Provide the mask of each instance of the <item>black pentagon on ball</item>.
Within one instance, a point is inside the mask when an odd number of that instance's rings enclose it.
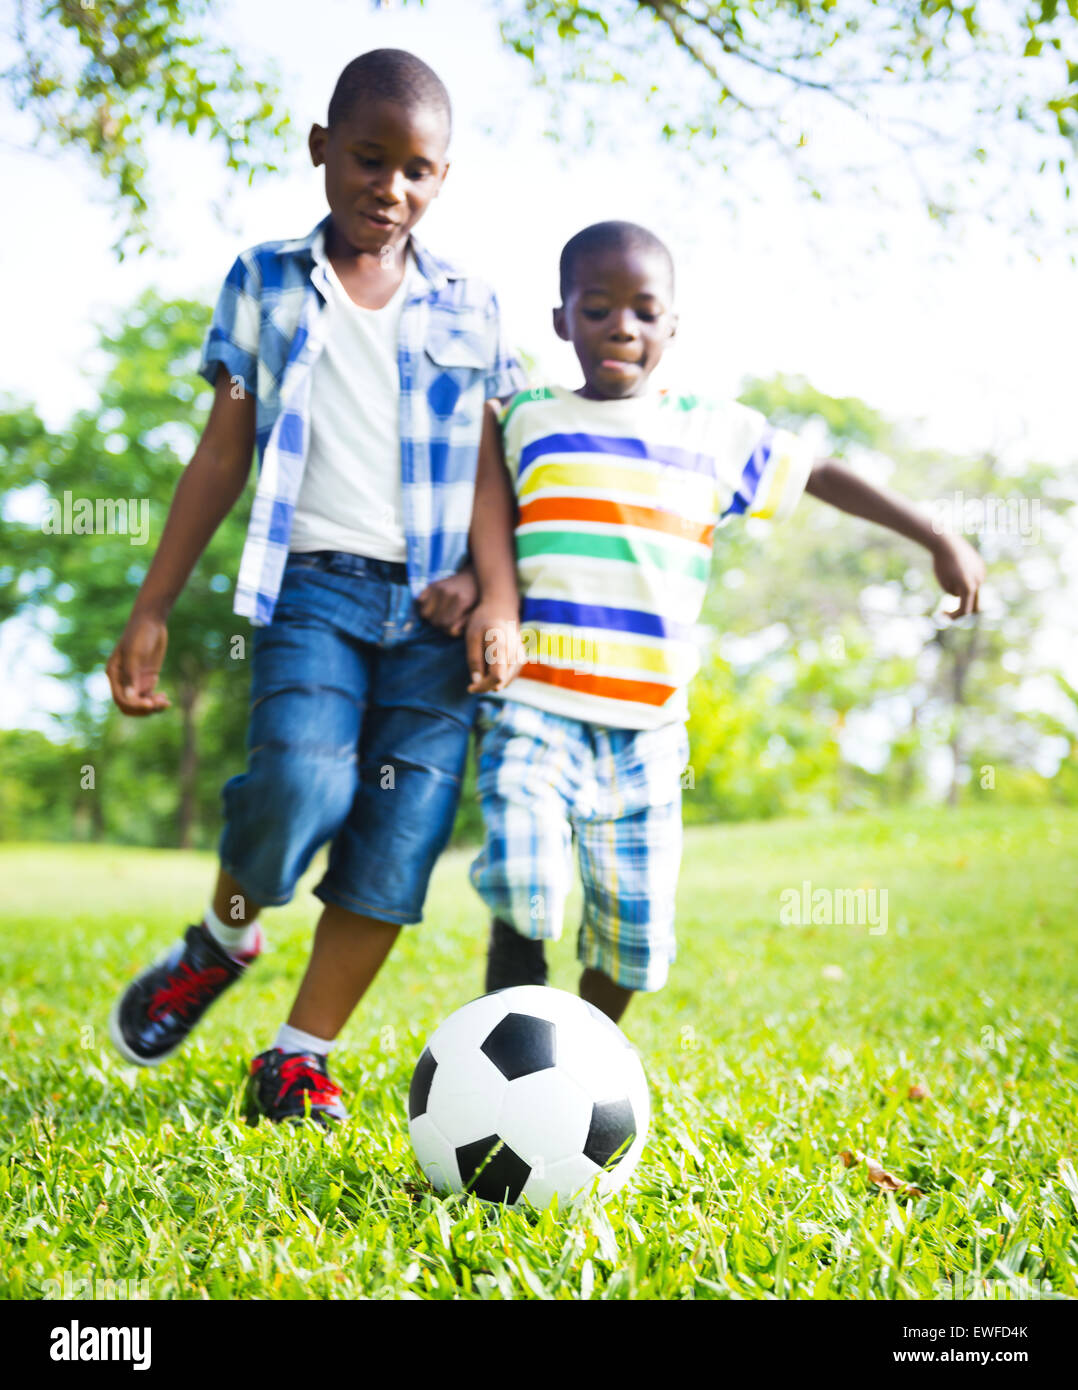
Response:
[[[530,1166],[495,1134],[456,1148],[456,1158],[464,1189],[487,1201],[516,1203],[531,1172]]]
[[[583,1153],[599,1167],[605,1168],[617,1154],[619,1161],[636,1137],[635,1117],[630,1101],[626,1098],[618,1101],[594,1104],[589,1131]]]
[[[509,1081],[554,1067],[556,1059],[556,1037],[554,1023],[534,1016],[511,1012],[491,1030],[481,1049]]]
[[[429,1049],[425,1048],[415,1068],[409,1090],[409,1119],[413,1120],[426,1111],[431,1086],[438,1064]]]

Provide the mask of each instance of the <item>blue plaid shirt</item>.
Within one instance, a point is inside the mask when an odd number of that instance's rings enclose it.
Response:
[[[515,392],[526,384],[524,373],[503,340],[496,298],[488,286],[433,256],[412,237],[411,244],[419,273],[400,320],[398,359],[400,384],[401,491],[409,586],[415,596],[431,583],[455,573],[466,557],[484,401]],[[259,476],[239,572],[234,609],[258,627],[271,621],[288,552],[292,521],[308,452],[312,370],[324,343],[327,299],[325,237],[329,216],[304,238],[261,244],[239,255],[224,282],[198,370],[212,384],[222,364],[237,386],[255,395]]]

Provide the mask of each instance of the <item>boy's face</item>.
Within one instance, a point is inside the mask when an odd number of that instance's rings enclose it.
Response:
[[[591,399],[616,399],[640,395],[675,331],[677,319],[672,307],[673,292],[669,267],[663,255],[645,249],[612,249],[579,256],[575,266],[572,283],[563,305],[554,310],[554,327],[559,336],[572,343],[586,380],[580,394]]]
[[[446,118],[435,108],[424,106],[412,108],[397,102],[375,99],[357,102],[342,121],[330,128],[312,125],[308,143],[314,166],[325,166],[325,190],[340,251],[379,254],[387,247],[402,249],[410,232],[440,190],[449,166],[446,157],[448,134]]]

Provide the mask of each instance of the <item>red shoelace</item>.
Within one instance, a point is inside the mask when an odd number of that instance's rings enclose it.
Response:
[[[277,1098],[278,1104],[284,1098],[287,1091],[305,1080],[313,1083],[308,1089],[311,1099],[312,1105],[316,1103],[328,1105],[335,1103],[341,1095],[341,1088],[327,1076],[317,1071],[304,1056],[288,1058],[282,1063],[280,1073],[282,1082]]]
[[[167,987],[163,987],[156,993],[147,1009],[148,1016],[156,1022],[163,1014],[175,1010],[186,1018],[188,1007],[197,1003],[215,988],[228,980],[228,972],[221,966],[209,966],[197,972],[184,962],[180,967],[181,973],[178,977],[169,976]]]

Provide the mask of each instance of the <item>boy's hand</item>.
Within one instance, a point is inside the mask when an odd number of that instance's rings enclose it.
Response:
[[[476,607],[469,617],[466,632],[466,648],[471,682],[468,687],[470,694],[504,689],[517,675],[524,661],[519,626],[519,600],[511,602],[487,601]]]
[[[154,690],[164,658],[167,645],[167,625],[163,619],[153,614],[136,612],[132,613],[123,633],[107,664],[106,669],[113,699],[122,712],[131,716],[142,717],[167,709],[171,704],[165,693]]]
[[[886,527],[922,545],[932,554],[936,577],[945,593],[956,595],[959,601],[958,608],[945,611],[949,618],[956,619],[979,611],[979,589],[986,575],[984,562],[976,550],[959,536],[938,532],[925,514],[896,493],[877,487],[835,459],[820,459],[813,467],[805,489],[811,495],[850,514]]]
[[[941,533],[933,548],[934,569],[937,580],[945,593],[958,596],[959,606],[952,610],[944,610],[948,618],[956,619],[979,611],[979,589],[986,575],[986,567],[979,553],[961,537]]]
[[[466,564],[455,574],[427,586],[418,597],[417,605],[423,619],[457,637],[463,632],[467,616],[474,608],[478,598],[478,587],[474,571],[470,564]]]

